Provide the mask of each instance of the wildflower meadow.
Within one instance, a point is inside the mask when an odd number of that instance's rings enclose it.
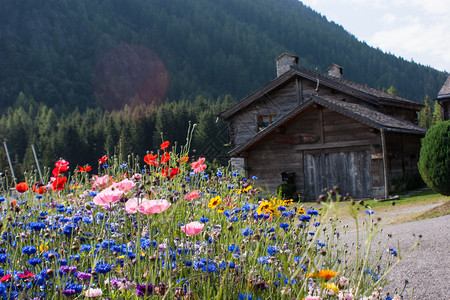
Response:
[[[241,299],[400,299],[398,295],[388,295],[381,289],[387,282],[387,274],[401,258],[397,249],[387,249],[371,241],[380,230],[375,223],[370,208],[361,215],[349,199],[348,208],[356,223],[362,218],[365,226],[356,225],[361,234],[356,241],[348,241],[344,230],[339,227],[336,206],[341,197],[338,190],[330,190],[320,205],[315,204],[314,209],[269,193],[258,186],[258,178],[246,178],[226,167],[212,168],[204,158],[192,158],[189,154],[189,137],[186,144],[180,147],[164,140],[159,148],[140,157],[135,156],[107,155],[99,158],[98,166],[73,166],[62,158],[56,162],[54,168],[46,169],[43,181],[35,171],[25,174],[25,181],[15,185],[7,178],[3,178],[0,250],[0,296],[4,299],[83,299],[87,298],[108,299]],[[9,187],[15,187],[15,193],[9,193]]]

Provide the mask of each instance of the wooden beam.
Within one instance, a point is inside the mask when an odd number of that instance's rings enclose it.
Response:
[[[323,113],[323,109],[319,109],[319,126],[320,142],[322,144],[324,144],[324,126]]]
[[[382,129],[380,130],[381,136],[382,147],[383,159],[383,167],[384,181],[385,195],[385,199],[388,199],[389,195],[388,186],[388,179],[387,160],[387,151],[386,146],[385,133],[384,129]]]
[[[318,144],[298,145],[294,146],[296,151],[307,150],[325,149],[328,148],[341,148],[359,146],[369,146],[373,144],[375,140],[370,140],[351,141],[345,142],[337,142],[321,144],[317,143]]]

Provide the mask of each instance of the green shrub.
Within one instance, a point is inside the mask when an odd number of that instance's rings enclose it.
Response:
[[[428,186],[440,194],[448,196],[450,195],[450,121],[446,121],[438,123],[430,128],[425,136],[422,140],[419,162],[418,165],[419,171],[423,179]]]

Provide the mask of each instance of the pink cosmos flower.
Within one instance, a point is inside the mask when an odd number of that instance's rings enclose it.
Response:
[[[97,188],[101,187],[102,188],[106,186],[109,182],[111,180],[111,176],[107,175],[100,177],[98,175],[94,175],[92,179],[94,181],[93,184],[93,188]]]
[[[197,221],[194,222],[191,222],[185,225],[186,226],[181,226],[181,230],[186,233],[187,236],[196,235],[194,234],[199,234],[204,226],[205,225]]]
[[[306,296],[305,300],[321,300],[323,299],[319,296],[313,296],[309,295],[307,296]]]
[[[125,204],[125,209],[127,213],[133,214],[137,212],[138,210],[138,202],[137,198],[130,198]]]
[[[191,163],[192,170],[194,170],[194,172],[200,172],[204,171],[207,167],[206,163],[205,165],[204,163],[205,159],[204,157],[200,157],[196,162]]]
[[[150,215],[152,214],[164,212],[166,210],[171,206],[171,203],[166,200],[163,199],[155,200],[142,199],[142,200],[140,204],[137,209],[140,212],[144,214]]]
[[[198,197],[200,194],[198,190],[193,190],[195,191],[192,191],[189,193],[185,195],[184,199],[188,200],[192,200],[198,198]]]
[[[132,189],[135,185],[136,184],[132,181],[128,179],[125,179],[117,183],[112,183],[114,184],[110,186],[116,188],[126,193]]]
[[[109,205],[112,203],[118,202],[122,196],[123,192],[119,189],[107,188],[99,193],[94,197],[93,202],[97,205],[99,205],[104,207]]]
[[[93,298],[102,296],[102,290],[98,288],[88,288],[90,289],[86,290],[85,295],[86,297]]]

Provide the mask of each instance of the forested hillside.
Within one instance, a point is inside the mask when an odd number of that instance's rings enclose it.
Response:
[[[89,0],[69,1],[65,0],[25,1],[1,0],[0,23],[0,108],[12,105],[20,92],[49,107],[71,111],[75,105],[81,108],[102,106],[108,109],[120,109],[125,102],[133,105],[139,103],[159,102],[167,98],[171,100],[192,100],[200,94],[214,99],[227,94],[238,100],[275,77],[274,59],[284,51],[301,57],[300,65],[324,72],[332,62],[344,66],[344,77],[380,89],[393,85],[401,96],[422,102],[426,94],[434,96],[445,79],[445,75],[433,69],[385,54],[360,42],[341,27],[329,22],[297,0],[199,0],[193,1],[171,0]]]
[[[275,58],[285,52],[300,56],[300,66],[324,72],[334,62],[344,67],[344,78],[380,89],[394,86],[399,95],[420,102],[428,95],[434,97],[448,74],[382,52],[360,42],[341,27],[327,20],[297,0],[197,0],[193,1],[167,0],[0,0],[0,112],[0,139],[8,143],[13,160],[18,168],[25,169],[33,165],[31,145],[35,145],[43,164],[47,165],[60,156],[72,160],[71,164],[95,163],[101,154],[118,152],[120,146],[125,154],[141,154],[158,147],[163,131],[166,138],[183,144],[189,122],[198,124],[193,143],[196,155],[222,157],[227,150],[225,141],[216,137],[226,135],[226,126],[215,116],[227,106],[256,90],[276,76]],[[0,154],[0,170],[7,168],[6,156],[3,150]]]

